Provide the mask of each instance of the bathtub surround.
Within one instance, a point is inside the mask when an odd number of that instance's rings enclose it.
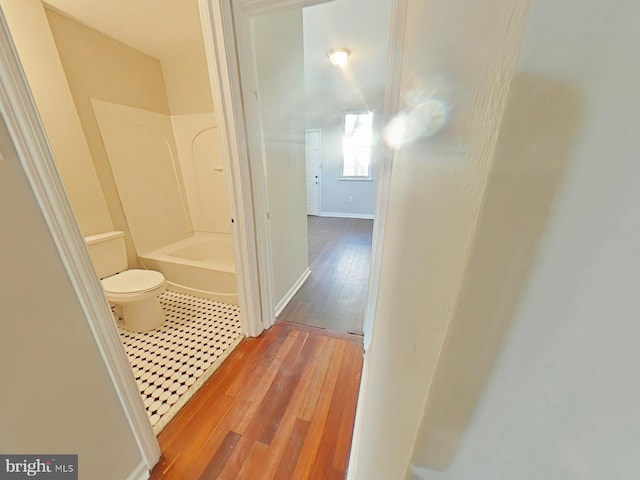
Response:
[[[231,233],[230,216],[223,166],[220,136],[217,128],[215,115],[212,113],[195,114],[171,115],[177,153],[181,170],[193,228],[197,231],[216,233]]]
[[[166,316],[166,322],[161,328],[145,333],[120,330],[120,334],[131,365],[151,423],[156,434],[160,433],[176,414],[211,376],[242,339],[238,307],[178,293],[167,290],[159,299]]]
[[[137,250],[139,254],[152,251],[188,235],[193,231],[216,233],[230,233],[230,216],[224,179],[219,139],[214,116],[210,114],[199,114],[171,116],[93,99],[92,103],[120,196]]]
[[[170,287],[180,292],[238,305],[238,298],[228,209],[217,134],[213,116],[208,114],[182,115],[174,117],[135,108],[93,100],[94,108],[136,249],[142,267],[161,271],[170,283]],[[216,195],[225,199],[216,203]],[[222,193],[211,187],[217,184]],[[180,140],[178,150],[175,138]]]
[[[151,251],[174,241],[192,231],[191,219],[182,182],[171,121],[169,115],[92,99],[92,103],[99,128],[113,173],[124,212],[138,253]]]

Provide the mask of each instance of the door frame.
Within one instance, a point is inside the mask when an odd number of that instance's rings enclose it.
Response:
[[[262,330],[271,326],[275,320],[270,254],[266,178],[261,172],[265,171],[264,156],[252,163],[247,126],[259,120],[248,121],[244,104],[243,85],[257,86],[254,55],[249,25],[252,16],[284,9],[300,8],[323,3],[331,0],[199,0],[204,41],[218,125],[223,140],[224,166],[227,181],[231,212],[234,222],[233,234],[240,305],[243,318],[247,325],[247,335],[259,335]],[[371,343],[374,325],[384,229],[389,193],[391,168],[394,150],[383,145],[380,163],[370,269],[369,290],[363,327],[365,352]],[[404,17],[396,12],[407,10],[403,6],[407,0],[392,0],[388,61],[389,66],[384,115],[384,119],[393,117],[398,112],[399,70]],[[239,73],[243,66],[243,79]]]
[[[321,198],[321,193],[322,171],[322,156],[321,154],[320,163],[318,167],[317,184],[318,185],[317,202],[318,215],[319,217],[322,211]],[[322,128],[310,128],[305,130],[305,158],[307,153],[306,133],[320,133],[320,149],[322,153]]]
[[[142,469],[151,470],[158,461],[161,454],[159,445],[150,423],[131,368],[103,291],[89,256],[83,236],[77,223],[45,131],[14,45],[4,14],[0,9],[0,111],[6,122],[24,171],[72,284],[97,346],[140,451],[144,463],[136,469],[136,473],[143,475]]]
[[[243,84],[239,74],[241,61],[255,61],[254,55],[243,50],[252,40],[246,37],[251,30],[247,28],[250,16],[285,8],[295,8],[324,3],[329,0],[199,0],[206,52],[218,124],[223,138],[225,171],[233,215],[242,219],[236,225],[234,238],[242,313],[257,334],[269,325],[274,317],[271,281],[271,272],[259,271],[258,265],[270,265],[270,254],[264,250],[264,243],[259,243],[268,233],[266,222],[267,212],[260,205],[266,205],[266,185],[251,185],[251,164],[247,139],[245,111],[243,107]],[[377,196],[373,229],[369,284],[363,328],[365,353],[349,465],[357,465],[363,416],[360,406],[367,394],[367,385],[371,370],[367,353],[372,341],[381,268],[383,244],[389,199],[394,150],[384,145],[380,157]],[[389,38],[387,84],[383,117],[384,122],[395,116],[399,109],[400,74],[405,22],[408,0],[392,0]],[[357,474],[354,468],[349,468],[347,479],[355,478]],[[256,85],[254,67],[251,82]],[[234,17],[241,27],[236,29]],[[254,198],[263,200],[256,204]]]
[[[252,143],[248,132],[249,128],[256,130],[259,137],[263,137],[259,115],[257,111],[257,77],[250,23],[251,17],[283,9],[301,8],[327,2],[331,0],[199,0],[204,43],[218,127],[222,137],[223,161],[233,225],[232,231],[235,257],[239,302],[246,335],[256,336],[275,323],[276,313],[274,300],[266,171],[266,162],[263,145]],[[255,92],[256,103],[248,100],[253,97],[242,92]]]

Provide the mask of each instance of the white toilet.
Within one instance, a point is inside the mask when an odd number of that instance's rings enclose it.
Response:
[[[120,231],[115,231],[86,237],[89,253],[97,273],[101,280],[107,299],[115,308],[119,327],[138,332],[150,331],[161,326],[165,320],[165,316],[159,301],[158,296],[166,290],[167,282],[162,273],[150,270],[128,269],[126,252],[124,240],[124,233]]]

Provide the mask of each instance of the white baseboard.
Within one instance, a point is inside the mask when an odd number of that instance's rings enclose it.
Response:
[[[373,219],[375,218],[374,214],[362,214],[354,213],[332,212],[320,212],[318,216],[325,217],[345,218],[364,219]]]
[[[149,469],[144,461],[142,461],[130,474],[127,478],[127,480],[148,480],[150,476],[150,472]]]
[[[280,301],[276,304],[275,311],[275,317],[278,317],[283,310],[297,292],[302,286],[308,277],[311,273],[311,272],[308,266],[290,289]]]

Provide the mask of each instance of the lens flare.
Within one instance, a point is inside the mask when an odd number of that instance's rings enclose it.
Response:
[[[429,137],[434,135],[442,129],[447,123],[450,109],[446,102],[437,98],[428,98],[418,103],[414,106],[400,112],[392,119],[388,123],[383,132],[383,137],[388,146],[395,148],[400,148],[416,140],[421,137]]]

